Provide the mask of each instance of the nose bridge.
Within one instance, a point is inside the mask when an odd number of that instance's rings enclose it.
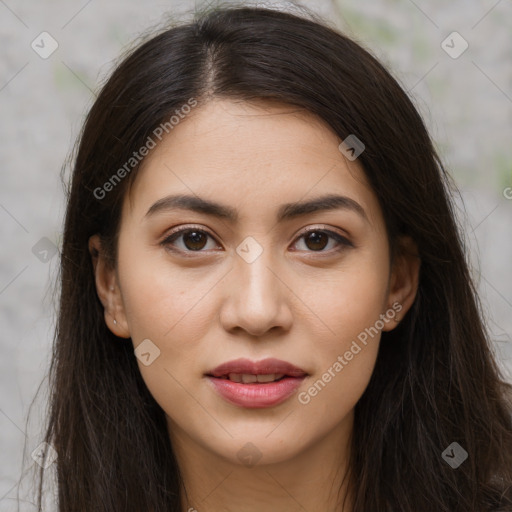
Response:
[[[247,237],[236,249],[237,253],[229,286],[229,290],[223,318],[225,322],[225,327],[229,329],[240,327],[254,335],[262,334],[274,326],[288,327],[292,315],[287,306],[285,287],[275,275],[279,275],[279,266],[278,259],[267,246],[251,237]]]
[[[240,283],[239,291],[254,308],[261,309],[276,301],[279,292],[274,273],[269,268],[276,267],[276,262],[268,243],[264,247],[263,242],[259,242],[252,237],[247,237],[237,248],[238,260],[236,264],[235,277]]]

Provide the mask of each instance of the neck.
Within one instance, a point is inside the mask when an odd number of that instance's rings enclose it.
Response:
[[[296,454],[285,460],[251,466],[245,465],[239,461],[226,458],[197,444],[173,423],[171,440],[178,462],[183,481],[181,492],[182,512],[259,512],[263,510],[278,510],[282,512],[294,512],[308,510],[321,510],[325,512],[351,512],[350,498],[346,476],[350,449],[349,440],[353,424],[353,414],[335,429],[320,437]],[[346,497],[346,505],[342,505]]]

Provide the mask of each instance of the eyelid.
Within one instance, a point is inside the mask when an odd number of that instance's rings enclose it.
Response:
[[[188,225],[181,225],[177,226],[165,235],[165,237],[164,241],[174,234],[178,233],[187,232],[187,231],[196,229],[197,230],[203,232],[207,234],[213,238],[215,238],[215,237],[209,230],[205,228],[201,225],[190,224],[190,225],[186,224]]]
[[[302,236],[307,233],[311,231],[320,231],[339,236],[340,237],[346,239],[347,242],[350,242],[348,233],[342,234],[326,225],[320,224],[319,225],[309,226],[307,227],[296,236]]]

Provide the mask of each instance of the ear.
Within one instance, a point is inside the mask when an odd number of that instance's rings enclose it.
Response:
[[[102,249],[100,237],[97,234],[90,237],[88,245],[92,260],[95,278],[95,283],[98,296],[104,308],[104,314],[105,322],[110,331],[117,336],[123,338],[130,338],[130,334],[126,318],[125,311],[120,288],[119,287],[115,270],[107,260],[104,250]]]
[[[396,315],[393,321],[384,324],[383,331],[390,331],[394,329],[405,315],[412,305],[416,296],[418,287],[421,261],[419,257],[417,247],[413,240],[409,237],[402,237],[399,242],[396,256],[391,271],[390,280],[387,299],[388,309],[395,311]]]

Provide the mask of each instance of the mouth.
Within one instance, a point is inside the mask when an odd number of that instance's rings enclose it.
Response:
[[[240,359],[222,364],[205,375],[215,391],[224,399],[234,405],[249,408],[261,408],[274,406],[283,402],[294,394],[308,374],[303,370],[287,362],[275,359],[266,359],[258,362],[254,362],[246,359]]]
[[[269,358],[259,361],[253,361],[242,358],[221,364],[210,371],[207,375],[218,378],[228,378],[237,382],[241,382],[248,383],[255,382],[260,378],[264,378],[259,382],[270,382],[274,380],[278,380],[284,376],[295,377],[302,377],[308,375],[305,371],[289,362],[273,358]],[[248,380],[235,380],[240,378]]]
[[[262,383],[277,382],[288,376],[284,374],[261,374],[257,375],[253,374],[243,374],[232,373],[218,377],[211,375],[210,376],[214,378],[219,378],[229,380],[233,382],[248,384],[255,383]]]

